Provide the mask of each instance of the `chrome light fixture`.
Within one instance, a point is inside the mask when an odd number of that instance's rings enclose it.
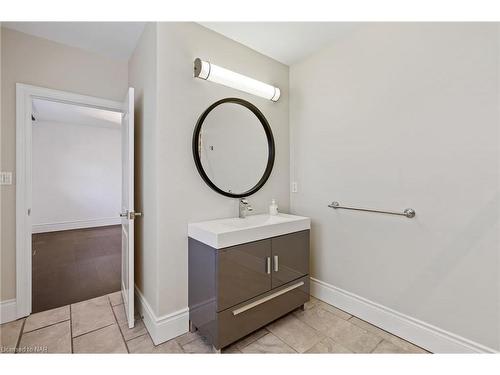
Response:
[[[229,70],[202,60],[197,57],[194,62],[194,77],[217,83],[268,99],[275,102],[280,98],[280,89],[271,85],[262,82],[235,72]]]

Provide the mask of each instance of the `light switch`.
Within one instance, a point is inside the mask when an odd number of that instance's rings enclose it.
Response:
[[[0,172],[0,185],[12,185],[12,172]]]

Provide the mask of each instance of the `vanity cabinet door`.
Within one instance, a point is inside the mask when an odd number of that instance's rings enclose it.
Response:
[[[221,311],[257,296],[270,290],[271,288],[271,238],[266,240],[258,241],[218,250],[217,253],[217,311]]]
[[[309,273],[309,231],[308,230],[272,238],[272,288],[275,288],[306,275]]]

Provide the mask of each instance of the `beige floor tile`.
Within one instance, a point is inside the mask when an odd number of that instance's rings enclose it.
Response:
[[[331,339],[331,338],[327,337],[321,341],[308,350],[307,353],[339,353],[345,354],[352,353],[351,351],[339,344],[335,342]]]
[[[330,337],[336,342],[356,353],[370,353],[382,339],[379,337],[349,322],[338,317],[332,313],[321,308],[316,307],[294,314],[301,320],[317,330]]]
[[[356,317],[352,317],[349,321],[359,327],[380,337],[385,340],[390,342],[395,345],[401,348],[404,352],[419,353],[428,353],[427,351],[413,344],[377,327],[367,322]]]
[[[135,321],[135,325],[133,329],[128,328],[128,324],[127,322],[121,323],[120,322],[119,327],[125,340],[127,341],[143,335],[147,333],[147,331],[144,324],[142,320],[139,319]]]
[[[198,340],[198,342],[194,343],[192,347],[188,346],[186,351],[195,350],[193,351],[200,350],[203,352],[212,352],[213,350],[212,345],[205,346],[201,344],[206,342],[204,337],[200,335],[199,330],[194,332],[189,332],[180,336],[175,339],[182,347],[194,341]],[[222,353],[241,353],[241,349],[260,338],[269,333],[268,329],[262,328],[246,336],[240,340],[232,344],[227,347],[222,349]],[[201,346],[201,349],[198,348]]]
[[[423,354],[430,354],[430,352],[411,343],[396,336],[392,336],[389,341],[395,345],[401,347],[404,351],[408,353]]]
[[[227,347],[222,349],[222,354],[242,354],[241,350],[234,344],[231,345]]]
[[[310,309],[317,306],[317,304],[319,301],[318,299],[312,296],[311,295],[309,301],[304,304],[304,308],[305,310]]]
[[[383,330],[379,328],[378,327],[358,318],[353,316],[349,321],[359,327],[365,330],[375,334],[385,339],[389,340],[393,337],[395,337],[395,336],[386,331]]]
[[[330,312],[340,318],[345,320],[349,320],[352,316],[352,315],[344,311],[326,303],[322,301],[318,302],[318,307]]]
[[[184,353],[181,347],[175,340],[171,340],[156,346],[154,344],[148,334],[146,334],[135,338],[127,342],[127,344],[130,353]]]
[[[308,325],[301,321],[291,314],[290,314],[267,326],[266,328],[272,333],[299,353],[305,352],[323,339],[324,335],[312,328]]]
[[[127,319],[125,309],[123,304],[119,305],[117,305],[112,307],[114,313],[117,321],[119,324],[126,323],[127,321]]]
[[[95,331],[82,335],[73,339],[73,349],[75,353],[126,353],[128,352],[117,324],[114,324]]]
[[[213,353],[214,351],[212,345],[209,344],[204,338],[200,336],[194,340],[182,346],[182,349],[187,353]]]
[[[342,319],[346,320],[351,319],[352,315],[327,303],[320,300],[314,297],[310,296],[310,301],[307,302],[304,306],[305,310],[308,310],[313,308],[318,307],[322,308],[332,313]]]
[[[127,318],[124,305],[122,303],[121,305],[117,305],[112,307],[114,313],[116,317],[116,319],[119,324],[127,322]],[[140,319],[138,312],[135,312],[135,320]]]
[[[255,341],[247,346],[240,350],[244,353],[271,353],[275,354],[288,353],[296,353],[293,349],[271,333],[269,333]]]
[[[398,354],[409,353],[406,351],[401,347],[392,343],[392,342],[385,340],[383,340],[373,351],[372,353],[383,353]]]
[[[19,346],[19,351],[23,353],[71,353],[71,336],[70,321],[65,321],[56,324],[23,334]]]
[[[123,304],[122,294],[121,291],[117,291],[117,292],[109,294],[108,295],[109,300],[112,306]]]
[[[268,329],[262,328],[246,336],[232,345],[236,346],[240,350],[260,338],[269,333]]]
[[[182,346],[199,338],[201,338],[198,331],[194,331],[196,332],[188,332],[182,335],[175,338],[178,344]]]
[[[68,305],[62,307],[49,310],[33,314],[28,317],[25,324],[23,332],[25,333],[60,322],[65,321],[70,319],[70,306]]]
[[[75,337],[89,332],[115,323],[115,319],[107,296],[103,296],[71,305],[72,325],[73,337]]]
[[[24,319],[20,319],[18,320],[3,324],[0,327],[0,353],[10,353],[14,352],[21,332],[24,321]]]

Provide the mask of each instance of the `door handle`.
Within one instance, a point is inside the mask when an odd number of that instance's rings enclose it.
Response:
[[[266,259],[266,273],[269,274],[271,273],[271,259],[272,258],[268,257]]]
[[[274,255],[273,259],[274,271],[274,272],[278,272],[279,270],[279,259],[278,255]]]
[[[253,308],[282,295],[287,293],[304,285],[304,281],[301,281],[297,283],[280,290],[272,294],[250,303],[237,309],[232,312],[233,316],[235,316]]]

